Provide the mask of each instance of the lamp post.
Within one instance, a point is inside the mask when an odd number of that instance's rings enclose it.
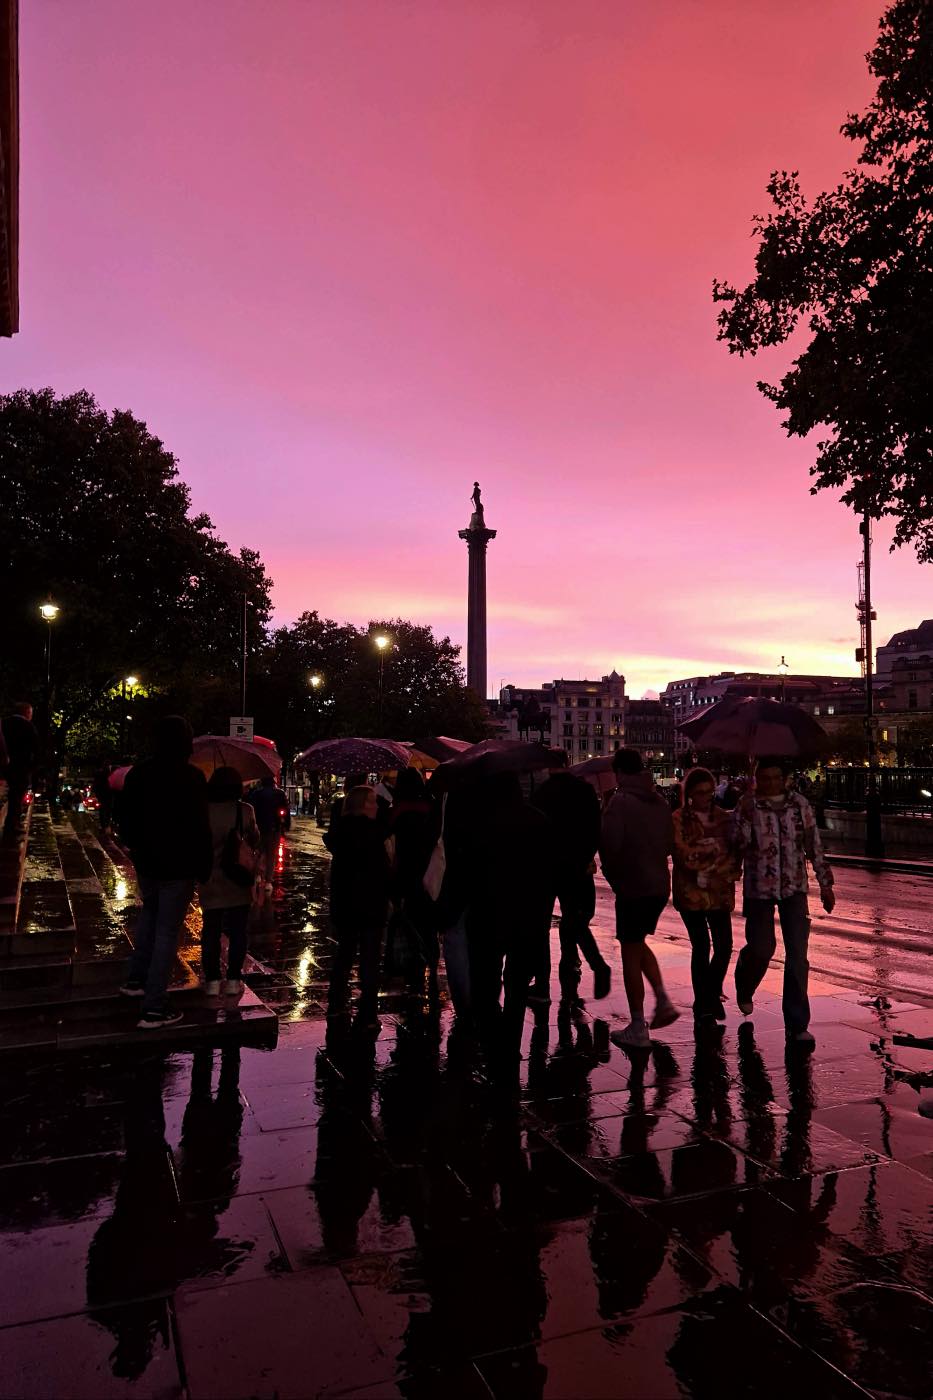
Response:
[[[51,709],[51,688],[50,684],[51,666],[51,646],[52,624],[56,619],[60,611],[58,606],[48,599],[45,603],[41,604],[39,610],[41,616],[47,624],[46,653],[46,666],[47,672],[46,679],[47,701]]]
[[[386,634],[377,634],[373,639],[379,655],[378,699],[377,716],[377,727],[381,736],[383,709],[384,681],[384,663],[386,651],[392,646],[391,640]]]
[[[780,699],[782,704],[786,703],[786,678],[789,669],[786,663],[784,654],[782,654],[780,663],[777,669],[780,679],[781,688]]]
[[[137,676],[131,675],[121,679],[121,711],[120,734],[120,755],[122,760],[126,755],[126,723],[131,717],[126,708],[127,704],[127,688],[129,687],[131,701],[135,688],[139,683]]]

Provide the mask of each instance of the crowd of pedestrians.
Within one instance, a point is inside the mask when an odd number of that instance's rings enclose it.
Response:
[[[639,1049],[682,1014],[668,991],[650,939],[671,896],[690,939],[694,1018],[701,1025],[725,1020],[724,988],[733,952],[732,922],[738,880],[743,879],[744,942],[735,965],[735,999],[742,1015],[754,1014],[754,996],[775,951],[775,911],[785,946],[783,1012],[788,1040],[811,1046],[808,997],[808,866],[814,869],[824,909],[833,910],[832,874],[823,854],[812,806],[791,784],[781,759],[759,758],[754,782],[742,793],[701,767],[690,770],[680,786],[680,805],[673,812],[636,751],[622,748],[612,758],[616,788],[603,806],[587,781],[556,766],[528,797],[517,774],[507,771],[453,785],[441,795],[414,768],[401,771],[394,786],[369,784],[364,773],[347,779],[324,840],[331,854],[331,917],[335,943],[327,1012],[334,1032],[377,1033],[379,988],[386,974],[404,977],[413,993],[435,999],[441,950],[458,1019],[507,1068],[517,1063],[526,1007],[550,1002],[552,918],[558,907],[560,997],[577,1000],[584,960],[593,975],[593,999],[608,995],[613,973],[593,934],[597,861],[615,897],[615,928],[629,1020],[611,1036],[624,1049]],[[196,892],[202,912],[203,978],[208,996],[240,994],[251,907],[270,883],[288,802],[270,775],[244,800],[243,781],[233,769],[221,768],[208,780],[190,761],[193,733],[185,720],[173,715],[159,725],[153,754],[127,773],[120,806],[120,829],[137,869],[142,905],[124,995],[140,998],[140,1028],[156,1028],[181,1019],[166,995],[180,932]],[[359,971],[359,997],[352,1017],[349,1002],[353,967]],[[226,978],[221,979],[223,937],[227,940]]]
[[[506,772],[457,786],[433,803],[430,788],[413,769],[402,773],[391,807],[368,783],[353,783],[325,841],[332,853],[332,912],[338,948],[330,990],[329,1015],[336,1024],[347,1023],[350,967],[360,961],[361,997],[353,1025],[364,1031],[378,1030],[376,981],[400,936],[420,971],[427,967],[433,992],[439,945],[444,951],[451,997],[459,1014],[508,1065],[517,1059],[526,1006],[550,1001],[550,929],[555,905],[560,906],[558,983],[564,998],[578,995],[582,957],[592,970],[594,999],[609,994],[612,972],[593,936],[596,857],[615,896],[616,932],[630,1020],[611,1037],[624,1049],[649,1047],[651,1032],[672,1024],[682,1014],[667,991],[650,939],[671,896],[690,938],[694,1017],[700,1025],[725,1020],[724,986],[733,951],[732,921],[738,880],[744,877],[745,942],[735,967],[736,1002],[743,1015],[753,1014],[755,993],[775,951],[774,915],[777,910],[785,946],[783,1010],[788,1041],[812,1046],[807,997],[808,863],[816,873],[824,909],[833,908],[832,880],[810,803],[789,786],[789,772],[780,759],[760,758],[754,782],[742,792],[730,779],[719,785],[707,769],[693,768],[680,786],[680,806],[673,813],[635,750],[621,749],[614,755],[615,790],[602,812],[595,792],[583,779],[558,768],[527,798],[517,775]],[[432,866],[441,851],[444,876],[433,890]]]

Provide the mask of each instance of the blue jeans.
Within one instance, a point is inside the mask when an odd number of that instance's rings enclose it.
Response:
[[[778,911],[785,951],[782,1007],[786,1029],[793,1033],[806,1030],[809,1023],[808,979],[809,965],[807,957],[810,923],[807,894],[797,893],[780,900],[746,899],[744,903],[746,944],[740,951],[735,970],[736,993],[739,1001],[751,1000],[767,970],[776,948],[774,924],[774,909]]]
[[[195,880],[157,880],[139,875],[138,882],[143,901],[136,928],[134,949],[129,966],[129,981],[144,984],[145,990],[142,1005],[142,1012],[161,1012],[166,1005],[166,991],[173,967],[178,938],[194,893]]]
[[[202,970],[205,981],[219,980],[221,973],[221,935],[226,932],[228,940],[228,955],[227,980],[240,980],[247,949],[247,928],[251,907],[248,903],[229,907],[204,910],[202,914]]]

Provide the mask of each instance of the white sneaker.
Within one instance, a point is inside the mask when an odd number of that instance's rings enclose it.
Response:
[[[737,1000],[737,1008],[743,1015],[748,1016],[753,1014],[754,1006],[754,1002],[750,999],[745,1001],[741,1000]]]
[[[203,983],[204,988],[204,992],[206,996],[212,997],[220,995],[220,987],[221,985],[219,980],[208,980]]]
[[[610,1032],[610,1040],[620,1048],[649,1048],[651,1043],[647,1024],[642,1021],[638,1023],[631,1022],[621,1030]]]
[[[229,996],[239,996],[243,991],[243,984],[241,980],[235,979],[228,979],[224,985],[224,995]]]

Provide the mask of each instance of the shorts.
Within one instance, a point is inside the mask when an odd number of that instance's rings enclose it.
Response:
[[[655,932],[659,918],[668,902],[668,896],[658,896],[616,897],[616,937],[621,944],[632,944],[644,942],[647,936]]]

